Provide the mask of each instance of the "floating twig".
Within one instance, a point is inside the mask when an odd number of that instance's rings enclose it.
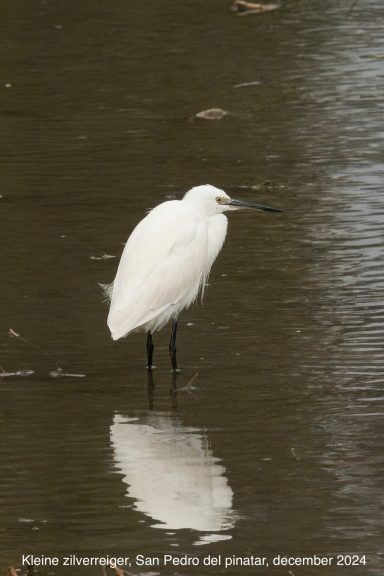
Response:
[[[74,377],[81,378],[87,376],[84,374],[80,374],[68,373],[64,372],[64,370],[60,368],[59,368],[55,370],[52,370],[49,374],[50,377],[55,378],[70,377]]]
[[[14,376],[19,377],[25,377],[34,374],[34,371],[30,370],[18,370],[14,372],[6,372],[2,366],[0,366],[0,380],[5,377],[10,377]]]
[[[56,368],[56,369],[61,370],[61,369],[56,360],[56,359],[40,347],[37,345],[31,342],[27,339],[21,336],[21,335],[11,328],[10,328],[8,333],[10,337],[13,337],[18,339],[37,350],[42,354],[45,356],[55,364]]]
[[[49,372],[49,376],[53,378],[72,377],[76,377],[81,378],[87,376],[84,374],[80,374],[66,373],[63,368],[61,368],[55,358],[40,347],[22,336],[14,330],[10,328],[8,333],[10,337],[16,338],[20,340],[38,351],[54,363],[56,367],[55,369]],[[14,373],[0,373],[0,377],[5,376],[28,376],[35,372],[26,370],[21,370]]]
[[[192,384],[199,374],[200,373],[196,372],[184,387],[179,389],[179,391],[185,391],[189,394],[191,394],[195,399],[195,397],[193,394],[194,386],[193,388]]]
[[[189,381],[185,387],[190,389],[192,386],[193,381],[198,377],[199,373],[197,372],[196,372]]]
[[[245,82],[237,84],[232,87],[236,88],[239,88],[253,86],[259,85],[262,83],[259,81],[252,81],[248,82]]]

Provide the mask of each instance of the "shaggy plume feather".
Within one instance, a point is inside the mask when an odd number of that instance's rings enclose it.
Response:
[[[104,298],[103,300],[108,303],[112,300],[111,299],[113,288],[113,282],[109,284],[105,284],[99,283],[98,284],[101,289],[103,293]]]

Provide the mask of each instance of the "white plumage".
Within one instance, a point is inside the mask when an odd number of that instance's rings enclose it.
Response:
[[[177,370],[176,355],[176,321],[179,312],[190,305],[197,298],[199,290],[203,291],[212,265],[221,249],[225,239],[227,230],[227,219],[223,212],[248,207],[269,211],[281,211],[270,207],[239,200],[232,199],[222,190],[210,185],[201,185],[193,188],[185,194],[182,200],[174,200],[165,202],[152,209],[133,231],[127,242],[122,255],[114,282],[105,289],[107,296],[111,299],[108,323],[113,340],[118,340],[136,329],[148,332],[147,344],[148,368],[152,368],[153,343],[151,334],[173,319],[173,325],[170,347],[173,370]]]
[[[153,332],[163,326],[196,299],[200,288],[203,289],[212,265],[224,243],[227,230],[227,219],[222,212],[224,207],[214,200],[219,195],[230,199],[222,190],[207,185],[194,188],[187,193],[182,200],[174,200],[162,203],[152,210],[148,214],[134,229],[125,246],[111,292],[111,302],[108,323],[113,340],[117,340],[134,330],[140,329]]]

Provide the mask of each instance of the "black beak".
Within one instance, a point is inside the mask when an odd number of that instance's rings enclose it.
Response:
[[[259,209],[264,211],[273,212],[283,212],[283,210],[269,206],[251,202],[241,200],[231,199],[230,198],[229,205],[232,206],[242,208],[252,208]]]

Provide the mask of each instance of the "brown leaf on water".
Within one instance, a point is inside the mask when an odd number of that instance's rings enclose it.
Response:
[[[268,4],[257,3],[247,2],[243,0],[235,0],[235,1],[230,8],[233,11],[237,12],[238,15],[243,15],[255,13],[262,13],[271,11],[275,10],[279,8],[279,4],[272,3]]]
[[[9,566],[7,572],[7,576],[18,576],[16,570],[11,566]]]

